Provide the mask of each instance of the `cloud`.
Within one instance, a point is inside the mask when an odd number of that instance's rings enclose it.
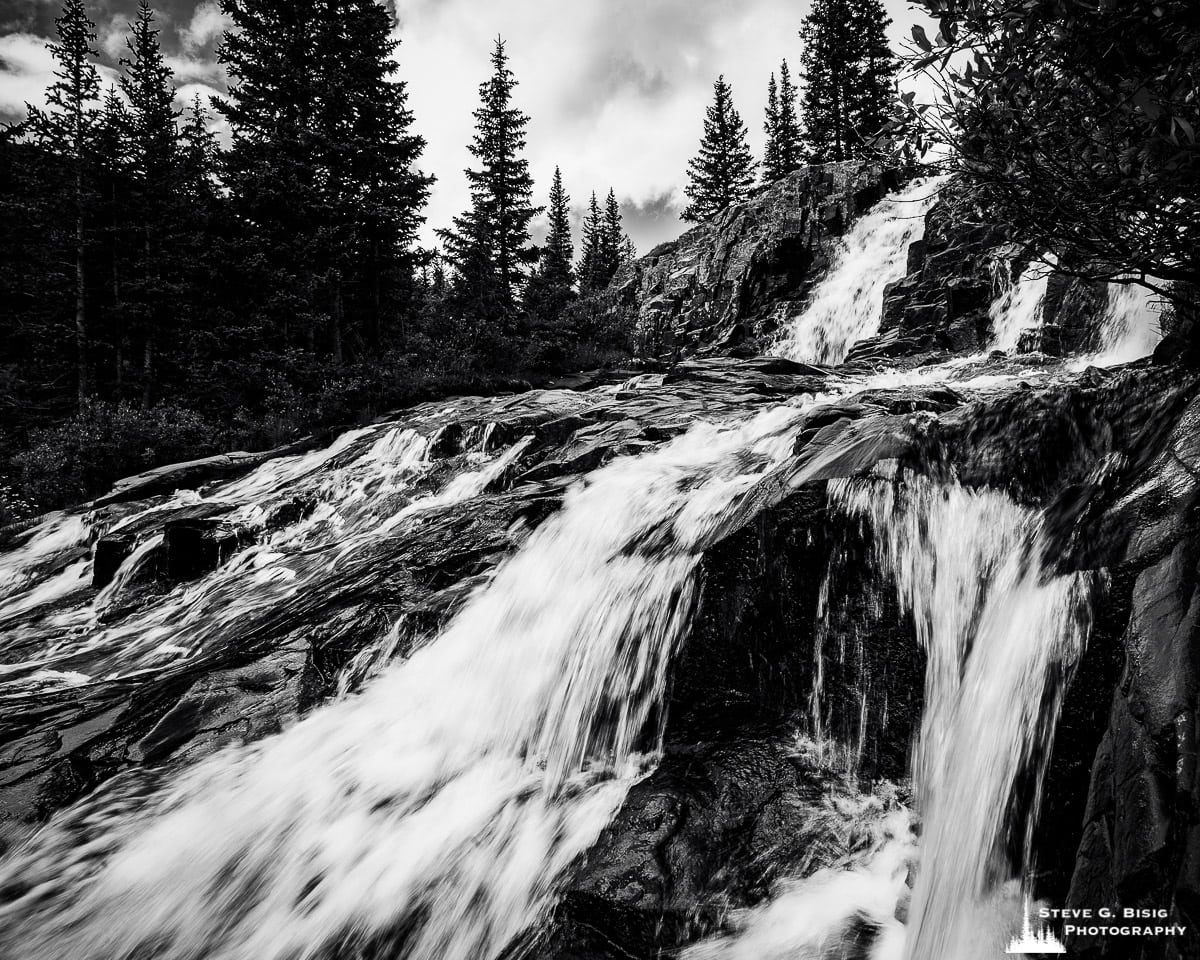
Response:
[[[179,34],[182,51],[194,55],[202,51],[212,51],[231,22],[221,10],[218,3],[213,0],[206,0],[196,8],[186,27],[182,28]]]
[[[54,60],[43,38],[25,33],[16,33],[0,37],[0,116],[9,121],[18,120],[25,116],[27,102],[37,105],[43,103],[45,88],[53,82]]]

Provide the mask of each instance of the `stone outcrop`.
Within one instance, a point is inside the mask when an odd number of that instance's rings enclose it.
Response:
[[[713,221],[699,225],[676,240],[659,246],[618,273],[606,298],[610,309],[634,312],[639,338],[656,354],[673,357],[740,350],[751,354],[766,344],[775,328],[775,317],[786,307],[800,307],[828,264],[832,244],[854,218],[866,211],[899,183],[899,174],[875,165],[847,162],[806,167],[757,193],[751,200],[730,208]]]
[[[1113,605],[1122,614],[1112,629],[1119,635],[1124,667],[1111,699],[1106,728],[1092,765],[1086,810],[1068,898],[1068,906],[1108,905],[1168,910],[1167,923],[1183,924],[1193,931],[1200,927],[1200,777],[1197,772],[1197,725],[1200,720],[1200,528],[1195,511],[1200,503],[1200,400],[1192,399],[1179,416],[1170,419],[1150,463],[1135,475],[1098,492],[1083,522],[1083,531],[1097,530],[1119,549],[1113,568]],[[1195,936],[1165,943],[1148,941],[1131,949],[1118,941],[1084,937],[1071,944],[1072,954],[1083,957],[1196,957]]]
[[[853,346],[848,360],[891,358],[945,351],[960,353],[984,350],[993,335],[990,307],[1027,266],[1033,253],[1014,241],[1009,227],[990,221],[960,182],[952,179],[942,186],[939,199],[927,215],[923,239],[910,244],[906,276],[887,287],[879,334]],[[1056,357],[1098,349],[1098,325],[1108,303],[1105,284],[1056,273],[1048,278],[1046,295],[1039,309],[1041,326],[1018,345],[1022,352],[1038,351]]]

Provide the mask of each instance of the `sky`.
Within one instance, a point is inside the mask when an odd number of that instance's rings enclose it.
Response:
[[[530,116],[527,151],[539,204],[544,204],[554,167],[560,165],[578,225],[593,189],[602,199],[611,186],[619,198],[626,227],[641,253],[679,234],[687,162],[696,151],[713,82],[720,73],[732,84],[735,104],[747,124],[752,151],[761,156],[763,111],[769,75],[785,57],[796,73],[801,46],[797,32],[810,0],[394,0],[400,40],[398,77],[407,82],[415,129],[428,140],[421,167],[438,178],[428,206],[424,242],[467,206],[466,168],[479,83],[489,74],[489,52],[496,36],[504,37],[518,84],[513,100]],[[23,118],[26,102],[41,104],[53,65],[44,43],[52,35],[61,0],[0,0],[0,120]],[[182,101],[222,91],[225,77],[215,55],[224,25],[216,0],[160,0],[156,5],[162,40]],[[107,81],[114,78],[137,0],[88,0]],[[884,0],[894,21],[891,33],[895,48],[919,17],[905,0]]]

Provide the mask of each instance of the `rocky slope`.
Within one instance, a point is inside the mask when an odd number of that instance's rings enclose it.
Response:
[[[1108,583],[1095,599],[1095,629],[1066,696],[1035,841],[1038,893],[1060,904],[1165,907],[1175,921],[1200,928],[1200,788],[1196,767],[1200,534],[1200,378],[1181,365],[1143,361],[1117,370],[1075,369],[1046,355],[1091,342],[1097,306],[1071,284],[1049,296],[1041,353],[922,371],[922,365],[984,344],[995,260],[1011,241],[950,197],[930,214],[925,241],[910,252],[908,276],[890,289],[881,333],[836,370],[769,358],[709,357],[678,362],[659,374],[610,371],[520,395],[422,405],[337,439],[248,458],[234,455],[133,478],[93,504],[47,519],[6,546],[18,587],[42,584],[28,602],[0,607],[0,836],[17,842],[62,807],[98,790],[137,794],[226,745],[263,739],[337,697],[352,696],[382,665],[416,651],[562,503],[566,491],[615,458],[658,450],[702,419],[741,421],[805,395],[829,395],[804,413],[790,460],[700,542],[700,588],[689,607],[691,630],[673,662],[667,709],[650,724],[663,740],[662,762],[631,790],[615,819],[571,869],[554,915],[511,947],[512,960],[649,960],[726,928],[732,911],[762,903],[785,877],[805,876],[864,845],[860,785],[894,780],[872,800],[883,811],[909,799],[902,784],[921,707],[924,656],[892,586],[870,559],[875,531],[830,509],[828,481],[869,474],[879,466],[1006,492],[1048,514],[1047,562],[1059,570],[1106,570]],[[615,292],[674,353],[746,350],[770,336],[774,308],[803,302],[841,228],[889,185],[879,170],[839,164],[803,172],[625,270]],[[232,608],[238,585],[268,575],[250,562],[252,544],[294,553],[300,583],[275,602]],[[819,661],[828,732],[847,743],[865,729],[856,780],[804,742]],[[404,930],[333,956],[387,956],[403,944]],[[1164,951],[1159,941],[1137,956],[1200,957],[1194,936]],[[1111,943],[1073,942],[1075,956],[1129,956]],[[864,957],[875,932],[862,929],[844,955]],[[666,528],[625,549],[661,551]],[[154,642],[133,662],[122,644],[148,635]],[[164,634],[154,612],[167,602],[176,613]],[[856,639],[818,658],[824,637]],[[330,537],[302,540],[293,532],[329,529]],[[897,375],[872,380],[886,356]]]
[[[748,356],[768,341],[781,315],[802,307],[810,290],[826,270],[835,241],[853,220],[901,182],[898,174],[875,165],[849,162],[806,167],[762,190],[748,202],[733,206],[714,221],[700,225],[620,270],[607,297],[609,309],[633,311],[640,337],[654,353],[675,358],[715,352],[739,351]]]

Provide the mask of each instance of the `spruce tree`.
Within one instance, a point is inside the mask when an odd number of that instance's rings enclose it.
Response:
[[[788,65],[785,59],[780,66],[780,81],[777,85],[775,74],[771,74],[768,90],[768,101],[764,128],[767,135],[762,176],[764,184],[776,182],[801,166],[804,158],[799,124],[796,111],[797,92],[792,82]]]
[[[127,40],[129,55],[120,61],[126,68],[120,83],[129,103],[130,157],[133,180],[133,200],[139,234],[138,268],[139,332],[141,337],[143,402],[149,402],[154,387],[156,352],[167,331],[161,328],[178,312],[170,307],[182,266],[175,241],[187,227],[178,147],[172,71],[164,62],[153,12],[147,0],[141,0]]]
[[[619,205],[614,191],[611,187],[606,199],[603,232],[601,247],[604,282],[606,286],[610,283],[621,265],[621,247],[624,236]]]
[[[104,99],[93,144],[97,201],[97,229],[103,237],[102,249],[107,292],[107,339],[112,348],[114,391],[118,398],[123,394],[127,341],[127,322],[124,285],[127,278],[129,255],[128,242],[132,224],[130,220],[130,175],[131,159],[130,138],[131,120],[124,101],[114,86],[110,86]]]
[[[747,129],[733,105],[731,87],[721,75],[714,84],[714,100],[707,110],[699,154],[689,162],[689,183],[685,188],[685,194],[691,202],[682,214],[684,220],[703,221],[713,218],[732,205],[748,198],[753,189],[755,164],[747,144]]]
[[[233,21],[219,52],[230,76],[230,96],[215,103],[234,133],[222,170],[248,256],[242,257],[249,297],[266,288],[255,312],[274,318],[284,342],[298,340],[312,351],[325,346],[336,361],[344,357],[349,342],[378,340],[385,280],[398,298],[412,288],[413,242],[431,181],[414,168],[425,141],[412,134],[405,85],[395,79],[393,20],[386,7],[370,0],[222,0],[222,9]],[[364,317],[361,331],[350,319]],[[348,303],[351,290],[360,303]]]
[[[87,237],[93,200],[90,165],[92,145],[98,120],[99,75],[94,64],[95,25],[87,16],[82,0],[66,0],[61,15],[55,20],[58,42],[48,45],[56,64],[55,80],[47,90],[47,111],[30,108],[28,125],[34,140],[47,150],[65,161],[68,179],[65,185],[65,197],[71,225],[68,245],[73,268],[74,324],[77,399],[82,407],[91,393],[91,338],[87,305]]]
[[[557,320],[566,304],[573,298],[574,271],[573,266],[574,246],[572,241],[569,208],[570,199],[564,188],[560,169],[556,167],[549,196],[547,236],[541,251],[539,262],[526,290],[525,305],[531,317],[545,326]]]
[[[852,113],[860,141],[867,147],[889,122],[896,97],[895,80],[898,69],[898,62],[889,45],[886,32],[892,22],[881,0],[854,0],[856,29],[859,33],[863,50],[860,61],[856,94],[852,101]]]
[[[594,190],[589,201],[588,212],[583,223],[583,240],[578,272],[580,291],[586,293],[602,289],[606,284],[604,257],[605,229],[604,217]]]
[[[479,86],[480,105],[474,112],[476,131],[469,149],[479,168],[466,171],[472,199],[472,208],[455,219],[453,229],[439,232],[456,267],[460,307],[477,321],[498,324],[497,332],[511,331],[517,322],[518,308],[531,264],[536,261],[537,251],[530,241],[530,223],[540,210],[532,205],[532,180],[524,153],[528,116],[511,103],[517,82],[509,66],[504,44],[498,37],[491,56],[492,75]]]
[[[218,153],[217,139],[209,125],[209,114],[197,93],[193,98],[180,133],[184,170],[184,180],[187,188],[197,201],[207,201],[215,195],[215,176]]]
[[[574,247],[571,232],[569,208],[570,198],[564,188],[560,169],[556,167],[549,196],[549,217],[547,237],[540,268],[543,276],[569,287],[574,281],[573,261]]]
[[[886,28],[890,22],[880,0],[815,0],[800,32],[805,45],[802,62],[806,140],[814,162],[837,162],[863,155],[875,134],[884,126],[892,95],[892,82],[898,67],[886,41]]]

